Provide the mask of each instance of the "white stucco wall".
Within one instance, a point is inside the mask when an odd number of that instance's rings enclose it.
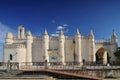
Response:
[[[75,45],[73,43],[73,39],[68,39],[70,40],[66,40],[65,43],[65,58],[66,62],[72,62],[74,60],[73,57],[74,51],[74,47]]]
[[[25,42],[28,40],[28,37],[24,37],[24,39],[17,38],[19,37],[19,33],[17,37],[10,38],[10,40],[6,40],[5,44],[4,45],[9,47],[4,47],[3,52],[4,62],[8,62],[9,58],[9,55],[12,54],[12,55],[16,54],[13,58],[12,62],[26,62],[27,60],[27,56],[30,57],[31,57],[32,62],[43,62],[45,61],[45,56],[47,56],[46,59],[50,60],[51,63],[52,61],[52,58],[48,58],[54,56],[55,56],[57,62],[63,61],[63,63],[65,58],[65,62],[73,62],[74,60],[74,50],[77,55],[78,53],[76,52],[79,52],[78,47],[81,45],[81,55],[82,59],[81,60],[85,59],[85,61],[90,61],[92,52],[95,52],[92,54],[96,54],[97,50],[101,48],[105,48],[109,54],[111,58],[111,61],[116,61],[116,58],[113,53],[116,51],[117,47],[117,42],[109,40],[107,42],[109,44],[105,44],[106,42],[105,40],[99,40],[96,42],[95,40],[95,51],[92,51],[93,48],[91,48],[92,44],[90,41],[90,35],[85,36],[81,36],[81,43],[80,42],[73,44],[73,40],[75,39],[75,36],[66,36],[62,34],[58,36],[55,37],[51,36],[48,35],[46,31],[46,33],[38,38],[39,37],[33,37],[32,39],[32,35],[27,35],[30,36],[31,36],[32,44],[29,44],[30,40],[29,42]],[[63,43],[61,44],[60,43],[60,38]],[[79,44],[77,43],[81,44],[79,46],[74,46]],[[27,55],[27,54],[31,53],[31,56]],[[63,60],[61,57],[62,55],[64,58]],[[31,52],[30,49],[28,47],[32,48],[31,49]],[[54,63],[56,61],[54,60],[53,60]],[[24,47],[21,46],[23,45]],[[65,47],[61,47],[63,46],[64,46]],[[23,36],[25,36],[24,34]],[[114,34],[113,36],[115,36]],[[17,55],[16,53],[17,51]],[[15,46],[16,45],[18,46]]]
[[[82,39],[81,42],[81,49],[82,59],[85,59],[85,61],[88,61],[90,56],[89,55],[89,40],[87,39]]]
[[[44,56],[43,58],[44,54],[42,52],[43,48],[42,50],[42,41],[40,40],[35,40],[34,42],[33,40],[32,47],[32,62],[41,62],[39,61],[43,62],[44,60]]]
[[[6,48],[8,49],[4,49],[4,62],[8,62],[8,60],[11,62],[19,62],[20,66],[21,64],[21,62],[26,62],[26,49],[24,48],[14,48],[16,49],[12,48],[10,49]],[[12,60],[10,60],[10,54],[12,54]]]

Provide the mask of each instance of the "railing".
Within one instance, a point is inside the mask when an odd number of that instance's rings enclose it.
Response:
[[[84,65],[93,66],[106,66],[108,64],[103,64],[94,62],[88,61],[83,62]],[[110,61],[110,63],[108,63],[109,65],[114,66],[120,66],[120,64],[118,62],[114,61]]]
[[[82,69],[82,67],[80,66],[68,66],[60,65],[56,65],[52,66],[52,65],[47,66],[47,67],[43,65],[44,66],[38,66],[32,65],[26,66],[28,65],[24,66],[21,66],[21,69],[24,70],[42,70],[48,68],[46,69],[59,70],[75,70]]]
[[[87,62],[82,65],[79,65],[79,63],[67,62],[66,61],[66,65],[62,65],[62,63],[60,62],[56,63],[56,62],[49,63],[41,62],[31,62],[33,63],[29,62],[22,62],[21,65],[21,69],[34,69],[32,70],[37,69],[43,69],[47,68],[48,69],[63,70],[68,70],[66,69],[70,70],[68,69],[73,70],[79,69],[79,70],[84,68],[85,69],[120,69],[120,65],[115,65],[107,64],[105,65],[101,64],[91,63]]]
[[[79,69],[83,66],[78,65],[80,64],[76,62],[77,63],[71,62],[66,62],[66,65],[62,65],[62,63],[60,62],[52,62],[48,63],[42,62],[31,62],[33,63],[29,62],[22,62],[21,65],[21,69],[46,69],[44,68],[53,69]]]
[[[19,66],[19,63],[15,62],[12,62],[8,63],[0,63],[0,69],[3,70],[10,68],[8,69],[13,70],[22,69],[26,70],[25,69],[29,70],[32,69],[30,70],[43,69],[47,69],[45,68],[49,69],[62,70],[68,70],[66,69],[71,70],[80,70],[84,68],[85,69],[119,69],[120,71],[120,65],[110,65],[112,64],[104,65],[92,63],[91,65],[88,61],[88,63],[86,62],[85,64],[81,65],[80,66],[77,62],[76,64],[72,62],[66,62],[66,65],[62,65],[62,63],[60,62],[56,63],[56,62],[49,63],[41,62],[31,62],[33,63],[29,62],[22,62]]]
[[[1,62],[0,65],[0,70],[6,70],[7,68],[7,64],[9,63],[5,63]]]
[[[51,64],[45,65],[45,63],[41,63],[43,65],[38,65],[39,63],[34,63],[36,62],[33,63],[29,63],[29,65],[21,65],[21,70],[26,71],[26,70],[29,71],[29,70],[32,71],[30,70],[35,71],[39,71],[47,69],[48,70],[54,70],[52,71],[56,70],[59,71],[63,71],[63,74],[65,72],[74,73],[86,75],[96,76],[102,78],[107,77],[105,76],[109,76],[109,73],[111,73],[113,77],[117,77],[120,76],[119,74],[120,70],[120,66],[116,66],[102,65],[97,66],[99,65],[92,66],[94,65],[85,65],[81,66],[79,65],[61,65],[57,64],[56,66],[56,64],[52,65],[54,64],[50,65]]]
[[[11,62],[5,63],[1,62],[3,63],[0,63],[0,70],[19,70],[19,63],[15,62]]]
[[[45,62],[31,62],[33,63],[29,62],[23,62],[20,64],[25,65],[31,65],[36,66],[34,65],[39,66],[45,65]],[[46,63],[52,66],[61,65],[62,65],[62,62],[48,62],[50,63]],[[67,62],[64,64],[70,66],[73,65],[79,65],[81,63],[77,62]]]
[[[94,69],[98,70],[99,68],[99,70],[104,69],[102,70],[107,69],[116,70],[120,70],[120,66],[86,66],[86,69],[92,69],[96,70]]]
[[[48,69],[53,70],[63,71],[72,73],[74,72],[75,73],[89,75],[101,77],[105,77],[107,73],[108,75],[110,71],[112,74],[113,72],[113,76],[120,76],[116,74],[119,74],[120,70],[120,66],[106,65],[87,65],[87,63],[83,65],[75,65],[71,62],[67,62],[66,64],[68,65],[61,65],[60,61],[57,65],[55,62],[53,63],[37,62],[31,62],[33,63],[29,62],[23,62],[19,65],[18,63],[14,62],[9,62],[7,63],[1,63],[0,65],[0,69],[3,70],[10,70],[8,71],[13,70],[24,70],[22,71],[27,70],[29,71],[30,70],[36,71]]]

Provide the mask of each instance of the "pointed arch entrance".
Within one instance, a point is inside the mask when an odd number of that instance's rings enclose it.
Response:
[[[101,64],[105,64],[110,63],[110,58],[108,52],[105,48],[101,48],[97,50],[99,51],[96,52],[96,63]]]

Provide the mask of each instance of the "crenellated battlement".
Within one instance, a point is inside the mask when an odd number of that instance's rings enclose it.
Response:
[[[65,39],[68,40],[72,40],[76,37],[72,36],[66,36]]]
[[[15,39],[14,37],[13,42],[13,43],[22,44],[26,42],[26,39]]]
[[[40,40],[41,42],[42,38],[41,36],[35,36],[37,37],[33,37],[33,41]]]
[[[4,48],[8,48],[10,49],[13,48],[11,49],[16,48],[26,48],[25,44],[8,44],[4,45]]]
[[[95,40],[95,43],[110,43],[112,41],[110,39],[104,40],[106,39],[102,40]]]
[[[81,39],[89,39],[89,36],[81,36]]]
[[[58,40],[59,39],[58,36],[52,36],[51,35],[50,40]]]

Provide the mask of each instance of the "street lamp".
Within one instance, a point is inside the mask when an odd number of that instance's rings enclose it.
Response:
[[[11,70],[12,69],[12,65],[10,61],[12,61],[14,56],[17,55],[17,51],[14,55],[10,54],[9,57],[9,59],[7,65],[7,71]]]

